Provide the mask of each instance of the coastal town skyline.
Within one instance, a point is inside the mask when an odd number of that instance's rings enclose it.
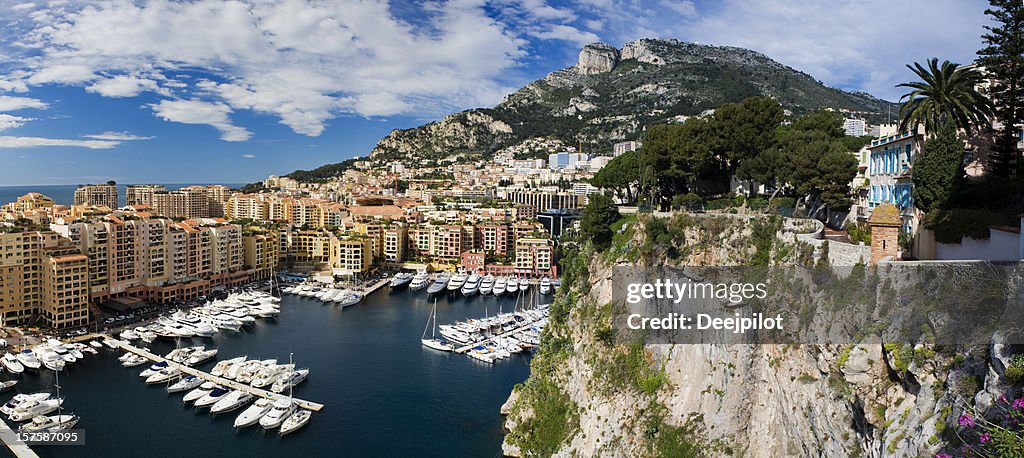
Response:
[[[403,40],[377,40],[371,31],[348,24],[337,24],[323,33],[350,32],[348,36],[368,43],[354,56],[341,49],[319,49],[306,42],[285,43],[285,31],[277,31],[277,41],[243,40],[237,49],[227,45],[245,32],[268,32],[273,14],[267,13],[263,22],[239,25],[240,31],[205,37],[216,51],[204,54],[194,42],[149,42],[137,38],[161,32],[160,24],[143,20],[157,13],[168,20],[211,20],[205,15],[232,11],[177,8],[153,1],[139,7],[116,3],[87,7],[77,3],[61,7],[23,3],[3,6],[7,33],[0,46],[0,158],[7,166],[0,170],[0,183],[7,185],[75,184],[113,180],[124,183],[211,182],[249,182],[368,154],[375,143],[393,129],[415,127],[461,109],[491,106],[518,87],[575,62],[581,46],[601,40],[617,46],[642,37],[671,37],[688,41],[750,48],[833,86],[895,100],[900,94],[893,85],[913,76],[902,64],[936,55],[965,62],[972,60],[985,19],[981,2],[952,2],[942,8],[920,8],[913,1],[898,6],[928,16],[912,24],[892,23],[899,14],[873,15],[871,3],[836,8],[816,26],[792,27],[797,18],[783,1],[757,8],[748,3],[662,2],[642,10],[621,2],[532,2],[515,4],[500,2],[484,5],[441,4],[427,16],[420,7],[401,3],[367,9],[363,18],[370,23],[397,27]],[[469,18],[481,19],[492,34],[471,42],[450,28]],[[330,63],[297,77],[294,65],[308,63],[310,56],[323,56]],[[134,46],[109,46],[97,40],[98,29],[129,40]],[[371,75],[337,71],[338,59],[363,63]],[[318,18],[331,18],[333,13],[298,2],[290,5]],[[254,68],[270,68],[279,79],[270,82],[255,77]],[[880,38],[863,30],[897,30],[903,32]],[[930,20],[952,25],[941,30],[924,26]],[[232,3],[243,11],[258,9],[258,5]],[[417,47],[432,48],[428,56],[415,56]],[[187,39],[171,33],[165,41]],[[912,40],[914,45],[898,46],[898,42]],[[530,21],[512,19],[517,13]]]

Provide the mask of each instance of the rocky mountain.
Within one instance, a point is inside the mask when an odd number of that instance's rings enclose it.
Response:
[[[806,74],[781,64],[762,54],[742,48],[705,45],[666,39],[643,39],[625,44],[621,50],[604,43],[589,44],[581,50],[577,65],[556,71],[523,87],[492,108],[463,111],[417,128],[395,130],[380,140],[370,157],[381,160],[404,159],[435,161],[455,156],[451,159],[485,157],[499,149],[532,137],[550,136],[571,144],[584,143],[584,148],[605,147],[617,141],[639,138],[645,126],[699,114],[728,102],[737,102],[750,96],[765,95],[776,98],[786,108],[795,114],[824,108],[843,109],[867,113],[869,118],[879,119],[892,104],[863,93],[852,93],[828,87]]]

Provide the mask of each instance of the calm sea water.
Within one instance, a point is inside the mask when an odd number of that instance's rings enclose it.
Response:
[[[0,204],[14,202],[19,197],[31,192],[38,192],[52,198],[58,204],[69,205],[73,204],[75,190],[78,185],[39,185],[37,186],[0,186]],[[189,183],[187,184],[178,183],[174,184],[164,184],[168,190],[175,190],[185,187],[198,185],[221,184],[228,187],[237,188],[243,185],[242,183]],[[118,184],[120,206],[125,204],[126,184]]]
[[[277,321],[260,320],[254,330],[238,334],[219,334],[212,339],[187,339],[187,343],[218,347],[218,360],[244,355],[286,362],[292,351],[297,367],[309,367],[311,376],[296,389],[294,396],[326,404],[304,429],[283,438],[255,427],[235,431],[231,426],[238,411],[215,417],[181,403],[182,393],[167,395],[163,385],[147,386],[137,374],[148,366],[125,369],[115,359],[119,354],[105,348],[66,368],[60,375],[61,394],[66,397],[66,409],[81,416],[87,444],[83,446],[37,446],[33,449],[42,457],[88,457],[189,456],[248,457],[260,456],[481,457],[500,456],[503,419],[498,412],[514,385],[529,376],[528,356],[521,354],[490,366],[464,356],[424,349],[419,341],[433,304],[424,292],[390,291],[386,287],[345,310],[310,299],[285,294]],[[441,297],[438,302],[439,324],[495,312],[500,304],[506,311],[515,305],[512,298],[476,297]],[[52,389],[53,373],[44,369],[37,374],[23,374],[16,390],[24,392]],[[171,350],[174,344],[157,339],[150,347],[161,355]],[[208,370],[216,363],[211,361],[199,367]]]

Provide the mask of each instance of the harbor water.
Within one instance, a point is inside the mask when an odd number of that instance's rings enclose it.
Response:
[[[492,364],[481,363],[465,356],[422,348],[420,338],[434,303],[424,292],[390,291],[386,286],[358,304],[341,310],[337,305],[325,305],[314,299],[285,294],[279,319],[258,321],[254,329],[240,333],[218,333],[213,339],[185,339],[181,345],[204,345],[218,348],[217,361],[247,354],[251,358],[276,358],[284,364],[293,352],[296,368],[310,368],[310,377],[295,389],[294,396],[326,405],[305,428],[281,439],[275,431],[264,431],[257,426],[235,431],[231,423],[241,410],[216,416],[182,403],[182,393],[167,395],[163,385],[148,385],[137,375],[149,365],[123,369],[117,360],[119,354],[107,348],[67,367],[60,375],[61,395],[66,398],[65,411],[83,417],[77,428],[86,430],[85,446],[34,446],[34,450],[42,457],[235,456],[341,456],[500,457],[503,419],[498,412],[514,385],[525,380],[530,372],[526,352]],[[496,313],[499,305],[507,312],[515,306],[514,298],[440,296],[436,304],[439,324]],[[38,374],[21,374],[17,392],[52,391],[53,372],[41,368]],[[167,354],[176,344],[160,338],[149,346],[155,353]],[[197,367],[208,371],[216,362],[211,361]]]

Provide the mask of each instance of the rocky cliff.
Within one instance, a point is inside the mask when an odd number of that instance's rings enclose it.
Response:
[[[645,126],[692,115],[752,96],[763,95],[774,97],[786,108],[795,113],[826,108],[845,109],[882,115],[891,104],[862,93],[851,93],[827,87],[808,75],[774,61],[763,54],[741,48],[706,45],[661,39],[643,39],[625,44],[620,50],[608,44],[598,43],[584,46],[574,66],[555,71],[511,94],[494,108],[468,110],[420,127],[393,131],[376,145],[370,157],[381,160],[402,159],[431,162],[450,158],[474,160],[528,138],[543,136],[557,138],[569,144],[583,143],[585,149],[605,147],[616,141],[639,138]]]
[[[584,250],[566,257],[566,289],[558,294],[552,306],[552,317],[543,345],[533,362],[531,378],[514,392],[502,410],[507,415],[505,453],[511,456],[582,456],[627,457],[645,456],[844,457],[932,456],[956,447],[956,418],[964,407],[991,405],[995,398],[1011,389],[1000,381],[1005,362],[1000,349],[959,349],[937,352],[929,346],[871,343],[840,345],[646,345],[622,340],[609,327],[612,293],[611,268],[621,264],[640,266],[660,262],[693,265],[738,265],[767,254],[773,263],[785,259],[811,260],[820,253],[793,237],[792,225],[766,220],[719,217],[681,217],[654,226],[669,228],[650,230],[650,220],[628,224],[616,235],[612,249],[600,254]],[[808,316],[812,323],[839,321],[838,312],[819,309]]]

